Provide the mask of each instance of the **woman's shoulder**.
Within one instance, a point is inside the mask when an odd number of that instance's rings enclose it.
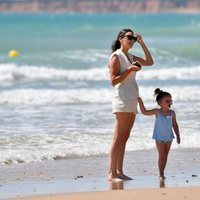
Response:
[[[121,57],[121,53],[119,49],[115,51],[110,55],[109,61],[111,61],[113,57],[117,57],[117,59],[120,55]]]
[[[113,54],[121,54],[121,50],[119,49],[115,50],[117,51],[112,52],[111,56]]]

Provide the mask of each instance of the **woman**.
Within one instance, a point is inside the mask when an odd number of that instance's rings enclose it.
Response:
[[[136,72],[141,70],[141,66],[148,66],[153,65],[153,60],[150,53],[145,44],[142,38],[139,34],[134,35],[133,31],[129,29],[124,29],[119,32],[117,39],[113,42],[112,47],[113,52],[110,57],[109,63],[110,71],[110,79],[113,86],[115,86],[116,91],[112,101],[112,108],[115,115],[115,131],[110,151],[110,164],[109,175],[108,180],[112,180],[117,178],[125,180],[131,180],[131,178],[127,176],[123,173],[123,163],[126,143],[128,139],[135,120],[135,117],[137,113],[137,99],[139,96],[138,91],[138,87],[135,78]],[[129,53],[128,52],[133,46],[137,41],[141,46],[144,52],[145,58],[141,58],[136,56]]]

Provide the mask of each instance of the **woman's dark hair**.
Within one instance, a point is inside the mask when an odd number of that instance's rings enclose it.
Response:
[[[162,90],[161,91],[158,87],[156,90],[155,88],[154,94],[156,97],[156,101],[158,102],[164,97],[169,97],[167,96],[171,97],[171,94]]]
[[[128,29],[123,29],[119,32],[116,40],[114,40],[111,47],[112,51],[113,52],[120,48],[121,47],[121,43],[120,43],[119,39],[124,37],[127,32],[132,32],[133,34],[133,31],[132,30],[127,28]]]

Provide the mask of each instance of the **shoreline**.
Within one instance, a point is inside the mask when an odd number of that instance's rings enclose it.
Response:
[[[199,172],[200,162],[200,153],[199,149],[172,149],[170,153],[166,171],[166,178],[164,186],[161,186],[157,175],[158,171],[157,166],[157,158],[156,149],[150,150],[127,152],[125,156],[124,170],[126,174],[131,176],[134,180],[131,181],[115,182],[114,183],[107,181],[108,159],[108,155],[100,156],[95,156],[80,158],[72,158],[64,160],[58,160],[41,163],[28,163],[8,165],[0,165],[0,174],[1,172],[0,187],[1,199],[21,198],[47,195],[67,194],[83,192],[90,192],[107,191],[115,189],[123,189],[128,190],[150,188],[160,188],[160,186],[168,188],[191,187],[200,186]]]
[[[84,178],[97,177],[102,177],[106,176],[108,172],[109,157],[108,153],[104,155],[95,155],[80,157],[72,157],[67,159],[49,160],[42,162],[21,163],[13,164],[0,164],[0,174],[2,174],[0,178],[0,184],[5,183],[23,181],[29,181],[31,180],[36,181],[40,180],[44,181],[54,179],[63,180],[74,179],[78,176],[83,176]],[[132,176],[136,176],[157,175],[158,171],[157,162],[158,157],[156,148],[152,148],[154,149],[132,151],[128,151],[125,153],[124,164],[124,172]],[[179,174],[197,172],[200,166],[200,148],[189,148],[191,149],[174,148],[172,147],[169,154],[168,162],[166,168],[166,173],[173,174]],[[192,164],[192,170],[190,169]]]
[[[200,188],[200,180],[198,175],[194,177],[187,175],[181,175],[169,174],[164,182],[160,182],[158,176],[135,176],[133,180],[129,181],[107,181],[105,177],[81,178],[81,177],[74,180],[69,180],[63,181],[59,180],[43,181],[38,181],[22,182],[17,184],[15,183],[11,183],[3,187],[3,191],[1,192],[1,196],[2,200],[8,200],[31,199],[36,199],[42,197],[54,197],[58,196],[63,195],[67,197],[72,196],[79,194],[87,194],[98,193],[100,192],[105,193],[118,190],[122,191],[147,190],[170,189],[175,188],[173,189],[190,188]],[[12,192],[9,195],[7,194],[8,192]]]

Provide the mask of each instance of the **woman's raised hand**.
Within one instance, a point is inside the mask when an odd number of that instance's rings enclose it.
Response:
[[[143,42],[142,36],[138,33],[136,33],[137,40],[139,44],[142,44]]]

